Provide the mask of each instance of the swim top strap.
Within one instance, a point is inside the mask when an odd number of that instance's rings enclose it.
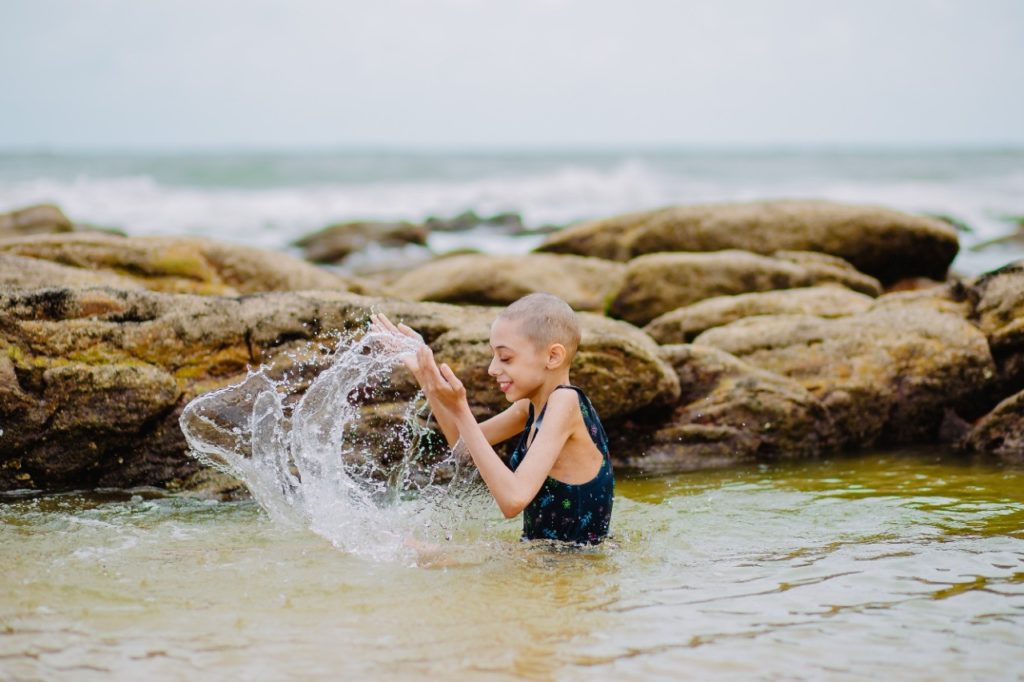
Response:
[[[557,385],[553,391],[559,388],[568,388],[576,390],[581,396],[589,402],[589,400],[581,388],[576,385]],[[542,420],[548,404],[547,400],[543,406],[537,419],[538,428]],[[533,408],[531,402],[530,407],[530,419],[532,419]]]

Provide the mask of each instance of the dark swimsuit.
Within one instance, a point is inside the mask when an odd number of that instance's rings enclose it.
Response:
[[[560,385],[555,388],[571,388],[578,392],[581,411],[589,434],[601,453],[603,459],[600,469],[593,479],[583,484],[568,484],[548,476],[534,498],[524,510],[523,539],[550,539],[577,543],[596,544],[606,537],[608,533],[614,492],[614,479],[606,435],[600,420],[589,399],[579,387],[571,385]],[[509,468],[514,472],[528,451],[527,441],[533,425],[534,411],[531,402],[525,428],[509,460]],[[544,405],[535,424],[539,430],[547,404]]]

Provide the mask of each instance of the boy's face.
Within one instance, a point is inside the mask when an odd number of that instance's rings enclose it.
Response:
[[[507,400],[512,402],[528,396],[542,384],[546,377],[548,354],[540,349],[519,330],[520,322],[499,318],[491,326],[490,343],[493,356],[487,372],[496,379]]]

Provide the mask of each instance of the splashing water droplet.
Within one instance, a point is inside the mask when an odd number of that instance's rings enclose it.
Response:
[[[291,367],[269,364],[250,371],[242,382],[198,396],[184,407],[179,423],[190,447],[190,454],[207,465],[240,479],[275,522],[311,529],[346,551],[382,561],[409,557],[410,540],[442,541],[452,538],[459,528],[484,515],[490,499],[473,464],[457,458],[424,422],[428,411],[422,393],[412,394],[392,377],[406,372],[401,361],[422,343],[416,339],[370,330],[362,335],[338,335],[333,349],[314,342],[291,358]]]

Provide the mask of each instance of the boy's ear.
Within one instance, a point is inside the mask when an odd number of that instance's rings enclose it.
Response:
[[[546,365],[547,369],[553,369],[561,366],[567,357],[567,352],[565,346],[559,343],[554,343],[549,346],[548,351],[548,355]]]

